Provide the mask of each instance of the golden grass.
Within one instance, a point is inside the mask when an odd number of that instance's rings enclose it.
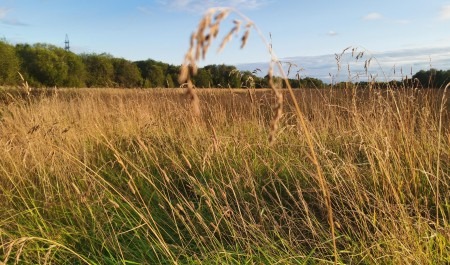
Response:
[[[241,38],[241,49],[245,47],[251,30],[256,31],[266,47],[271,58],[268,71],[269,85],[274,93],[276,100],[273,108],[274,114],[270,124],[270,131],[269,138],[270,144],[274,144],[279,127],[279,123],[283,114],[283,105],[284,99],[283,94],[280,90],[282,84],[275,84],[274,80],[274,68],[277,68],[280,73],[292,99],[297,119],[301,129],[304,134],[307,141],[310,152],[309,156],[315,166],[318,180],[321,185],[321,189],[327,209],[328,215],[328,222],[330,226],[330,232],[333,244],[335,263],[339,260],[337,249],[332,207],[329,193],[329,189],[322,173],[322,169],[318,161],[317,156],[313,142],[313,137],[305,121],[305,117],[300,108],[288,79],[288,75],[285,74],[281,63],[274,52],[272,43],[267,42],[260,30],[250,19],[239,12],[231,8],[211,8],[206,13],[201,20],[196,30],[191,37],[190,45],[181,68],[179,79],[179,83],[187,85],[186,93],[189,97],[191,101],[194,116],[200,116],[200,104],[190,77],[197,73],[197,62],[202,58],[204,59],[211,44],[217,37],[222,22],[227,18],[230,13],[235,13],[240,19],[233,20],[234,25],[228,33],[224,37],[219,47],[219,53],[233,37],[233,35],[239,34],[243,19],[245,22],[245,31]],[[288,72],[292,68],[290,64]]]
[[[273,105],[278,100],[270,91],[198,90],[198,96],[203,105],[202,115],[194,121],[186,118],[192,110],[181,90],[61,90],[58,94],[33,92],[29,98],[10,91],[1,93],[0,122],[0,261],[7,263],[64,263],[113,264],[130,262],[143,263],[334,263],[336,257],[330,231],[328,208],[332,206],[339,263],[383,264],[388,263],[445,263],[450,261],[449,195],[450,191],[450,107],[443,90],[293,90],[313,139],[313,145],[325,184],[320,180],[291,98],[286,95],[276,143],[269,145]],[[324,200],[323,185],[327,187],[330,205]]]
[[[447,89],[423,90],[412,87],[399,90],[387,89],[355,89],[293,90],[285,79],[286,91],[272,80],[273,69],[283,70],[273,51],[253,22],[233,9],[212,9],[203,17],[194,33],[178,80],[186,87],[187,100],[178,90],[99,90],[28,91],[22,95],[13,91],[2,91],[0,115],[0,188],[0,245],[0,262],[116,264],[154,263],[185,264],[214,263],[303,264],[307,263],[432,264],[450,262],[450,201],[450,122]],[[240,40],[243,48],[252,29],[261,36],[272,58],[269,69],[270,92],[263,90],[196,90],[190,78],[196,74],[197,62],[205,57],[221,26],[232,12],[240,17],[220,42],[219,51],[246,25]]]

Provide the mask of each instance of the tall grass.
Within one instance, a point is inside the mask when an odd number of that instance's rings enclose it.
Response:
[[[0,256],[3,263],[134,264],[263,263],[267,264],[344,263],[384,264],[389,263],[433,264],[450,262],[449,193],[450,155],[449,106],[446,88],[435,90],[416,89],[415,84],[399,89],[382,89],[372,86],[368,89],[293,90],[286,81],[287,92],[272,81],[273,68],[277,67],[283,73],[270,44],[266,44],[272,59],[269,72],[270,93],[265,90],[195,90],[190,77],[196,73],[196,62],[205,56],[221,25],[233,9],[212,9],[202,19],[192,38],[180,76],[180,82],[186,84],[188,100],[177,90],[142,91],[98,90],[30,91],[24,80],[25,92],[2,91],[0,115],[0,181],[1,185]],[[245,47],[251,28],[259,32],[253,22],[237,12],[243,21],[235,20],[232,28],[222,39],[219,50],[245,25],[240,45]]]
[[[449,105],[444,90],[411,89],[400,90],[293,90],[312,136],[314,149],[328,189],[331,205],[327,205],[310,150],[291,98],[286,97],[275,144],[270,145],[268,137],[273,117],[271,106],[277,102],[276,96],[264,90],[196,91],[202,106],[201,116],[195,119],[186,119],[191,111],[190,102],[177,90],[61,90],[57,93],[36,93],[22,97],[14,91],[1,91],[0,99],[0,261],[7,264],[187,264],[212,263],[319,264],[334,263],[335,255],[327,209],[332,206],[338,263],[384,264],[388,263],[435,264],[450,262],[450,201],[450,129]]]

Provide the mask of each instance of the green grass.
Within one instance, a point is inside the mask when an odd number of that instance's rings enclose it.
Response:
[[[271,146],[268,141],[274,96],[268,91],[199,91],[202,117],[193,117],[187,100],[176,90],[60,90],[58,94],[37,92],[29,97],[10,90],[0,90],[0,129],[0,261],[9,264],[323,264],[334,263],[333,244],[327,217],[328,210],[304,134],[297,124],[291,101],[287,100],[275,144]],[[296,90],[297,99],[307,120],[307,128],[313,137],[314,148],[330,194],[339,262],[347,264],[440,264],[450,262],[450,200],[450,129],[449,103],[443,100],[443,90]]]

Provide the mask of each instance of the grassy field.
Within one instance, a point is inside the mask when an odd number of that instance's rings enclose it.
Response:
[[[0,90],[0,264],[329,264],[336,262],[346,264],[441,264],[450,263],[450,105],[443,90],[410,89],[400,90],[296,90],[295,94],[308,127],[300,126],[289,95],[285,93],[284,111],[274,144],[268,144],[275,96],[267,90],[199,90],[201,117],[193,116],[188,101],[179,90],[137,90],[81,89],[40,92],[27,96],[12,90]],[[318,177],[318,170],[305,137],[305,128],[312,137],[313,148],[323,179]],[[332,214],[334,236],[330,227],[330,210]]]

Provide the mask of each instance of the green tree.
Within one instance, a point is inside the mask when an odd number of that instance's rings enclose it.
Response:
[[[241,83],[242,83],[241,87],[250,88],[254,88],[256,87],[256,83],[257,77],[254,75],[249,71],[245,71],[241,72]]]
[[[87,71],[86,84],[89,87],[109,87],[113,86],[114,79],[114,75],[113,56],[103,53],[101,54],[84,54],[81,56],[84,63]]]
[[[235,88],[240,88],[244,85],[243,82],[242,78],[243,76],[241,72],[237,69],[234,66],[232,70],[228,72],[228,79],[227,84],[228,82],[228,87]]]
[[[172,76],[170,74],[166,74],[166,87],[169,88],[174,88],[175,86]]]
[[[39,86],[62,86],[68,75],[68,66],[63,57],[58,54],[58,47],[46,44],[36,44],[32,46],[26,44],[24,45],[21,44],[16,46],[16,50],[21,62],[21,71],[30,85]]]
[[[300,87],[311,88],[324,88],[325,86],[325,85],[322,80],[315,78],[310,77],[306,77],[302,79],[301,79],[299,88]]]
[[[178,87],[182,84],[179,84],[178,79],[179,74],[180,70],[180,66],[176,66],[169,64],[166,71],[166,79],[168,79],[167,75],[169,75],[171,78],[173,82],[173,86],[171,87]]]
[[[142,79],[141,74],[137,65],[127,60],[123,59],[113,59],[114,75],[114,82],[121,87],[125,87],[129,88],[134,87],[139,87],[142,83]]]
[[[64,55],[65,61],[68,67],[68,73],[67,77],[64,81],[64,86],[67,87],[84,87],[86,86],[86,82],[87,72],[84,64],[81,57],[73,53],[68,51],[64,51],[65,53]]]
[[[163,69],[158,65],[154,64],[155,65],[150,65],[149,73],[148,78],[152,87],[154,88],[159,87],[165,87],[165,77]]]
[[[51,48],[61,59],[65,63],[67,67],[67,76],[63,81],[62,86],[67,87],[86,87],[86,77],[87,73],[82,58],[74,53],[69,51],[67,51],[61,48]]]
[[[241,75],[239,71],[238,71],[236,67],[222,64],[223,65],[208,65],[203,68],[208,71],[212,78],[212,82],[211,87],[225,87],[240,88],[242,84]]]
[[[17,83],[18,79],[17,80],[18,75],[17,73],[19,70],[19,60],[15,52],[14,46],[11,45],[3,41],[0,41],[0,85],[13,85]]]
[[[150,65],[152,64],[152,60],[148,59],[150,60],[140,61],[133,62],[138,68],[141,74],[142,79],[143,79],[142,83],[142,87],[147,88],[151,87],[150,80],[149,81],[150,71]]]
[[[143,80],[143,87],[166,87],[168,79],[167,75],[171,76],[172,81],[177,79],[179,68],[168,64],[152,60],[153,59],[147,59],[149,60],[135,62],[141,72]],[[174,87],[176,82],[173,82]]]
[[[206,88],[210,88],[212,85],[212,78],[211,74],[208,69],[202,68],[200,68],[196,76],[194,76],[193,80],[196,87]]]
[[[434,68],[431,69],[426,71],[422,70],[413,75],[413,80],[418,80],[423,87],[436,88],[438,88],[446,86],[450,81],[450,70],[446,70],[448,71],[433,69]]]

